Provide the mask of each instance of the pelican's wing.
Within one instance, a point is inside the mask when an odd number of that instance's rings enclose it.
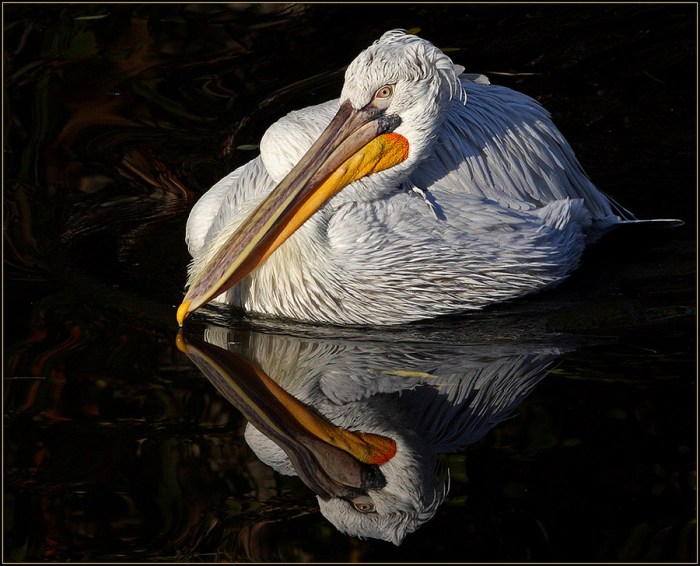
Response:
[[[292,170],[292,169],[318,138],[329,123],[339,108],[339,99],[334,99],[326,102],[290,112],[269,127],[263,136],[260,143],[261,155],[265,168],[277,184]]]
[[[617,215],[628,216],[628,212],[619,209],[603,194],[589,180],[575,156],[573,150],[552,122],[549,113],[532,98],[507,88],[471,80],[462,76],[462,85],[466,94],[466,104],[456,98],[452,101],[436,141],[435,149],[411,176],[410,182],[419,189],[434,191],[439,202],[439,191],[454,191],[472,194],[495,200],[511,208],[525,209],[533,205],[542,206],[557,200],[582,198],[595,219],[615,223]]]
[[[191,211],[187,222],[186,241],[191,255],[196,258],[202,254],[205,248],[214,238],[225,239],[269,192],[279,183],[300,159],[327,125],[338,108],[338,99],[291,112],[271,125],[262,137],[260,144],[260,155],[221,179],[199,199]]]
[[[206,247],[222,229],[238,218],[236,225],[242,221],[246,213],[252,210],[252,205],[260,201],[266,193],[274,187],[274,182],[268,173],[259,156],[230,173],[219,181],[196,202],[189,215],[186,227],[186,240],[190,254],[195,258],[201,255]]]
[[[506,356],[483,366],[469,369],[460,374],[451,375],[449,379],[441,380],[431,388],[420,388],[406,394],[401,399],[404,410],[420,416],[413,425],[416,431],[431,442],[438,453],[449,453],[476,442],[495,426],[510,416],[516,407],[526,398],[541,379],[545,377],[550,367],[561,354],[561,350],[553,348],[541,352]]]

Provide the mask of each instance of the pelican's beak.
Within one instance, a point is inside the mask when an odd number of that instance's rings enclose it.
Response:
[[[188,314],[232,287],[268,258],[281,244],[329,199],[347,185],[363,177],[389,168],[405,160],[408,155],[408,142],[402,135],[392,133],[401,120],[369,105],[357,111],[346,101],[341,106],[329,125],[295,167],[236,230],[192,282],[177,312],[177,319],[181,327]]]
[[[392,458],[397,451],[394,439],[369,433],[353,432],[335,425],[287,392],[255,365],[241,355],[190,337],[186,339],[180,330],[176,340],[177,345],[215,386],[220,393],[240,411],[250,423],[284,450],[302,481],[320,497],[327,500],[332,497],[348,499],[384,487],[386,481],[378,466]]]

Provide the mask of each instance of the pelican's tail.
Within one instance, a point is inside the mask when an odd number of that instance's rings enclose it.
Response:
[[[610,224],[617,226],[628,226],[632,225],[643,226],[649,226],[655,229],[678,228],[686,223],[679,219],[646,219],[640,220],[631,212],[605,193],[604,195],[608,200],[614,213],[618,216],[617,221]]]
[[[621,226],[632,226],[647,227],[655,229],[666,229],[682,227],[685,223],[685,221],[678,219],[649,219],[643,220],[635,219],[633,220],[623,220],[616,225]]]

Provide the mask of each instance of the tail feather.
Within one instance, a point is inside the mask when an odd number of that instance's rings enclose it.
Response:
[[[618,223],[617,226],[645,226],[663,229],[669,229],[683,226],[685,222],[679,219],[645,219],[641,220],[637,219],[625,219]]]

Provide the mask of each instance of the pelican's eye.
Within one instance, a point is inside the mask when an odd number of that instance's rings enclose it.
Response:
[[[379,88],[375,93],[374,98],[377,99],[387,99],[392,97],[394,90],[394,85],[388,84]]]
[[[373,502],[370,497],[366,496],[360,496],[353,499],[352,502],[354,508],[361,513],[366,514],[375,512],[375,506]]]
[[[377,89],[374,95],[371,104],[375,107],[380,109],[384,109],[388,107],[390,103],[394,93],[394,84],[387,84]]]

